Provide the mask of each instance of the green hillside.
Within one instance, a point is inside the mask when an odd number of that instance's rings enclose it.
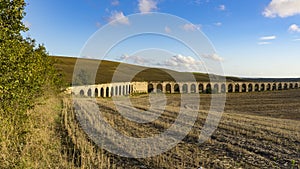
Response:
[[[87,59],[70,57],[54,56],[52,58],[56,60],[55,66],[65,74],[66,81],[70,84],[72,83],[72,78],[75,65],[76,61],[80,59],[81,63],[85,63],[84,69],[88,72],[89,68],[94,66],[99,65],[95,81],[96,84],[103,83],[107,83],[111,82],[113,77],[114,73],[118,74],[117,81],[128,81],[128,79],[132,79],[132,81],[174,81],[170,74],[172,74],[180,77],[180,80],[183,81],[188,80],[187,78],[189,73],[183,72],[179,72],[171,70],[164,69],[152,68],[143,67],[135,65],[127,64],[122,64],[122,69],[116,70],[120,63],[111,61],[104,60],[100,61],[101,60]],[[201,81],[205,82],[209,81],[208,74],[200,73],[193,73],[196,81]],[[234,77],[227,77],[227,81],[242,81],[242,79]],[[134,78],[130,78],[130,75],[134,74],[135,72],[139,72]],[[143,72],[139,70],[144,69]]]

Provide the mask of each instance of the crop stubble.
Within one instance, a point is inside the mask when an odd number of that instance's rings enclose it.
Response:
[[[133,160],[122,158],[127,164],[133,168],[143,167],[148,168],[194,168],[202,166],[208,168],[292,168],[290,167],[299,168],[300,162],[300,104],[299,100],[300,96],[300,90],[294,90],[265,92],[243,93],[228,93],[224,113],[217,129],[208,141],[202,144],[198,144],[198,139],[209,110],[211,95],[206,94],[200,95],[200,108],[196,122],[188,135],[176,146],[170,150],[158,156],[143,159]],[[159,118],[154,121],[143,124],[137,123],[124,118],[117,111],[112,99],[108,98],[98,98],[97,101],[101,114],[112,127],[124,135],[141,138],[152,136],[163,132],[173,124],[178,115],[180,103],[180,94],[166,94],[167,105]],[[135,108],[141,110],[148,110],[150,106],[148,94],[136,96],[130,96],[130,101]],[[135,111],[133,108],[123,103],[123,108]],[[190,94],[190,100],[196,95]],[[121,103],[123,99],[119,99]]]

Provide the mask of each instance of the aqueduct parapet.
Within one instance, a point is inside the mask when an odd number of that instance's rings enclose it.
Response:
[[[196,93],[222,93],[245,92],[257,92],[262,91],[285,90],[292,89],[300,87],[300,82],[227,82],[223,83],[217,82],[175,82],[171,81],[165,82],[160,82],[126,82],[110,83],[93,85],[77,86],[70,87],[67,91],[72,94],[77,95],[92,97],[104,97],[121,96],[125,96],[129,95],[133,93],[152,93],[150,92],[159,93],[185,93],[189,94]]]

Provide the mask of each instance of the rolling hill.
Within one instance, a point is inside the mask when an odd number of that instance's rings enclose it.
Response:
[[[84,68],[88,73],[89,68],[95,66],[99,65],[95,81],[96,84],[105,83],[110,83],[115,72],[119,75],[117,78],[118,82],[128,81],[129,77],[132,81],[175,81],[170,74],[181,76],[180,80],[185,81],[187,76],[186,77],[187,72],[179,72],[171,70],[155,68],[145,67],[130,64],[126,64],[122,63],[122,69],[117,69],[121,63],[117,62],[109,61],[105,60],[99,61],[101,60],[79,58],[58,56],[52,56],[56,63],[55,65],[58,69],[62,71],[68,84],[71,84],[75,65],[77,60],[79,60],[86,65]],[[204,73],[193,73],[196,81],[201,81],[205,82],[209,81],[209,75]],[[243,79],[235,77],[226,77],[226,81],[244,81]],[[135,75],[133,79],[129,76],[136,72],[140,72]],[[217,77],[219,76],[214,76]]]

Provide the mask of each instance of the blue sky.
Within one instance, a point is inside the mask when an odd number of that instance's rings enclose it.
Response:
[[[39,1],[27,0],[26,16],[23,21],[31,30],[24,35],[36,39],[38,43],[44,44],[51,55],[58,55],[79,57],[84,46],[90,37],[98,30],[102,28],[111,21],[117,18],[123,18],[123,24],[126,25],[126,19],[128,15],[139,13],[156,12],[171,14],[184,19],[195,25],[184,28],[190,30],[197,29],[201,30],[212,43],[215,49],[226,75],[231,75],[247,77],[300,77],[300,0],[294,0],[182,0],[70,0],[43,0]],[[198,63],[189,57],[191,54],[182,50],[183,51],[169,52],[172,62],[191,62]],[[115,49],[120,53],[112,53],[116,56],[111,56],[112,60],[117,60],[117,58],[128,58],[128,55],[147,53],[142,51],[131,52],[121,45]],[[131,45],[138,42],[133,40]],[[165,31],[168,32],[168,27],[165,27]],[[159,42],[163,43],[164,39]]]

